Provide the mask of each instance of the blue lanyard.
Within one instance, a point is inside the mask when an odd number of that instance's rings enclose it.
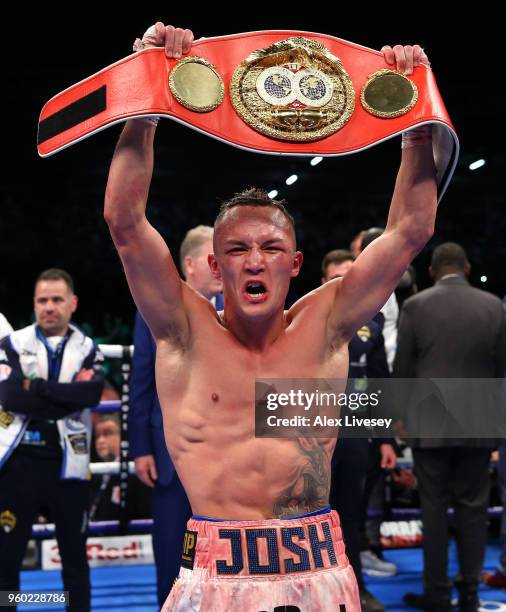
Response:
[[[60,373],[62,362],[64,348],[68,339],[68,334],[63,338],[57,346],[55,350],[51,348],[41,331],[37,326],[36,331],[36,335],[44,345],[46,349],[48,357],[48,380],[52,380],[57,381]]]

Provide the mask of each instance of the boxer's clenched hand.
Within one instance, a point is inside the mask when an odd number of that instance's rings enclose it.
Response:
[[[395,45],[394,47],[386,46],[382,47],[381,51],[388,65],[395,65],[396,69],[406,74],[412,74],[414,68],[422,64],[430,66],[430,63],[426,54],[421,46],[416,44],[417,45]]]
[[[171,25],[165,26],[162,22],[158,22],[146,30],[142,39],[136,39],[133,45],[134,51],[155,47],[165,47],[165,52],[168,58],[179,58],[190,51],[194,36],[192,31],[188,29],[176,28]]]

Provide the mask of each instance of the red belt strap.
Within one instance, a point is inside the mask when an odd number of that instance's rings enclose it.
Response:
[[[156,115],[173,119],[225,142],[247,150],[271,154],[336,156],[357,152],[422,124],[433,123],[433,142],[440,198],[446,189],[456,166],[459,148],[457,136],[440,95],[432,71],[425,66],[419,66],[405,79],[417,92],[415,104],[398,117],[391,113],[388,117],[367,109],[362,92],[372,75],[388,68],[381,53],[331,36],[306,32],[282,31],[262,31],[197,40],[193,43],[190,55],[211,68],[223,83],[223,94],[211,111],[208,107],[195,110],[174,94],[168,82],[176,79],[174,69],[186,60],[167,59],[163,49],[146,49],[123,59],[58,94],[45,104],[39,119],[38,150],[42,157],[48,156],[115,123],[134,117]],[[326,128],[312,136],[310,127],[308,140],[298,140],[297,131],[286,139],[283,135],[270,135],[259,125],[247,120],[237,103],[237,88],[244,66],[254,53],[288,39],[298,41],[301,37],[311,44],[319,43],[341,64],[350,86],[342,91],[341,100],[347,97],[348,105],[337,130]],[[288,91],[293,73],[300,99],[284,98],[290,104],[274,111],[278,121],[296,121],[297,112],[305,122],[305,117],[325,116],[325,107],[314,109],[310,97],[320,95],[316,89],[333,85],[318,70],[313,74],[302,73],[295,54],[277,73],[264,72],[259,80],[266,91],[280,96],[277,82]],[[244,78],[243,88],[247,89],[248,84]],[[301,91],[309,94],[306,99]]]

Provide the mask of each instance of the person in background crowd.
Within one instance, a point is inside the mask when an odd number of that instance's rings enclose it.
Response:
[[[500,490],[501,502],[503,506],[503,511],[501,519],[501,551],[498,566],[495,572],[491,573],[484,573],[482,577],[484,584],[494,588],[506,588],[506,443],[503,439],[499,445],[498,454],[498,471]],[[506,398],[506,379],[505,377],[503,388],[503,397]],[[506,296],[504,296],[502,302],[504,311],[506,315]]]
[[[359,231],[354,237],[350,243],[350,245],[349,249],[352,254],[355,258],[360,254],[363,235],[364,231]]]
[[[362,524],[361,560],[364,573],[374,576],[393,576],[397,571],[395,564],[388,562],[383,559],[379,532],[381,520],[367,521],[368,529],[365,520],[368,508],[367,504],[377,510],[383,507],[384,495],[384,475],[381,467],[382,461],[381,440],[372,440],[369,448],[364,500],[367,502],[364,511],[364,520]],[[395,356],[397,341],[397,326],[399,310],[395,291],[389,297],[387,301],[373,319],[380,327],[383,336],[389,372],[391,372]],[[384,233],[384,227],[372,227],[359,233],[352,241],[352,244],[359,254]],[[408,269],[401,278],[400,285],[408,280]]]
[[[501,301],[494,295],[471,286],[467,280],[471,268],[465,250],[456,243],[448,242],[434,248],[429,272],[435,283],[433,287],[422,291],[405,301],[402,309],[394,371],[396,377],[425,379],[436,378],[495,378],[504,376],[506,353],[506,325]],[[456,583],[459,593],[459,607],[465,612],[475,612],[479,606],[477,591],[485,551],[487,532],[487,508],[489,496],[489,458],[495,439],[426,438],[412,440],[414,463],[422,511],[424,567],[423,594],[407,593],[403,599],[411,607],[428,610],[451,610],[451,584],[448,580],[448,505],[453,502],[460,575]],[[419,418],[430,418],[436,404],[427,404]]]
[[[40,274],[35,285],[34,298],[35,324],[14,332],[0,341],[0,591],[19,591],[19,570],[32,529],[32,524],[41,505],[47,505],[54,520],[63,569],[62,573],[64,589],[70,592],[70,610],[82,612],[90,609],[90,584],[86,548],[86,537],[89,496],[88,470],[91,441],[91,421],[89,409],[99,402],[103,386],[102,357],[93,341],[70,322],[78,302],[72,279],[68,273],[59,269],[49,269]]]
[[[399,313],[399,309],[395,293],[394,291],[379,312],[373,319],[380,324],[383,334],[389,370],[392,371],[393,364],[395,356],[397,343],[397,326]],[[363,231],[360,244],[360,252],[366,249],[370,244],[384,233],[384,228],[377,227],[373,227]]]
[[[13,329],[6,318],[1,312],[0,315],[0,340],[11,333],[12,333]]]
[[[339,514],[348,557],[353,567],[358,584],[363,612],[381,612],[386,608],[366,589],[363,577],[360,550],[360,536],[363,511],[366,475],[371,444],[367,438],[348,438],[340,436],[337,442],[332,459],[330,502]],[[349,343],[349,385],[354,385],[365,378],[385,378],[389,376],[383,337],[380,326],[376,322],[371,320],[359,330]],[[349,250],[333,250],[326,254],[322,262],[322,284],[343,276],[352,266],[355,258]],[[377,445],[379,455],[378,462],[379,469],[394,468],[396,463],[395,451],[389,441],[381,440]],[[381,561],[386,566],[393,566],[395,574],[396,565]]]
[[[410,265],[403,276],[395,291],[395,293],[399,308],[401,307],[405,300],[418,292],[418,289],[416,279],[416,271],[413,265]]]
[[[92,500],[89,519],[97,521],[120,520],[120,475],[105,474],[93,476],[92,481]],[[94,427],[96,452],[101,461],[108,462],[114,462],[119,461],[121,436],[120,429],[120,420],[118,414],[110,413],[100,415]],[[151,518],[151,490],[135,476],[129,476],[127,494],[127,514],[129,520]]]
[[[137,312],[134,331],[134,356],[130,390],[131,394],[128,421],[129,426],[130,454],[135,460],[137,474],[142,482],[153,489],[153,547],[157,571],[157,588],[159,605],[162,606],[179,571],[182,543],[187,521],[191,515],[190,506],[167,450],[163,429],[162,416],[155,385],[155,366],[156,347],[150,332],[141,315]],[[213,228],[200,225],[188,231],[180,247],[180,267],[188,285],[211,301],[218,311],[223,308],[222,284],[212,276],[208,263],[208,254],[213,252]]]

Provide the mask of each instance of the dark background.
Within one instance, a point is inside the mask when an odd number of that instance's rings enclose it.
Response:
[[[504,173],[504,65],[501,40],[493,35],[494,16],[483,9],[479,15],[467,15],[464,9],[447,20],[428,7],[408,11],[394,4],[371,12],[367,4],[357,4],[344,15],[338,4],[283,5],[283,9],[261,4],[212,5],[204,12],[192,6],[173,10],[161,5],[148,12],[137,2],[134,8],[69,4],[64,12],[50,9],[43,13],[20,16],[5,35],[2,66],[3,122],[0,242],[0,309],[14,326],[29,323],[34,279],[41,270],[51,266],[63,267],[73,274],[81,304],[75,321],[92,323],[95,334],[114,341],[119,318],[129,326],[135,310],[101,212],[108,166],[120,128],[115,126],[50,158],[40,159],[36,150],[37,117],[44,103],[56,93],[130,53],[132,41],[157,19],[194,30],[196,37],[265,29],[296,29],[328,33],[378,50],[385,44],[418,42],[426,48],[447,107],[461,141],[461,157],[452,182],[440,206],[434,239],[415,261],[420,289],[430,284],[426,271],[433,246],[448,239],[458,241],[466,248],[473,267],[471,282],[502,296],[506,293],[505,256],[505,197],[501,178]],[[160,230],[175,253],[186,230],[199,223],[212,224],[219,201],[250,185],[279,190],[297,220],[299,247],[305,254],[304,269],[292,288],[298,296],[319,284],[321,259],[328,249],[346,247],[360,229],[384,224],[400,157],[399,138],[357,155],[325,159],[316,167],[309,166],[309,158],[279,157],[247,153],[211,139],[166,119],[157,129],[156,163],[148,210],[149,219]],[[468,168],[470,161],[486,158],[486,166],[472,173]],[[292,172],[300,179],[289,188],[284,181]],[[489,277],[486,283],[479,282],[482,275]]]

